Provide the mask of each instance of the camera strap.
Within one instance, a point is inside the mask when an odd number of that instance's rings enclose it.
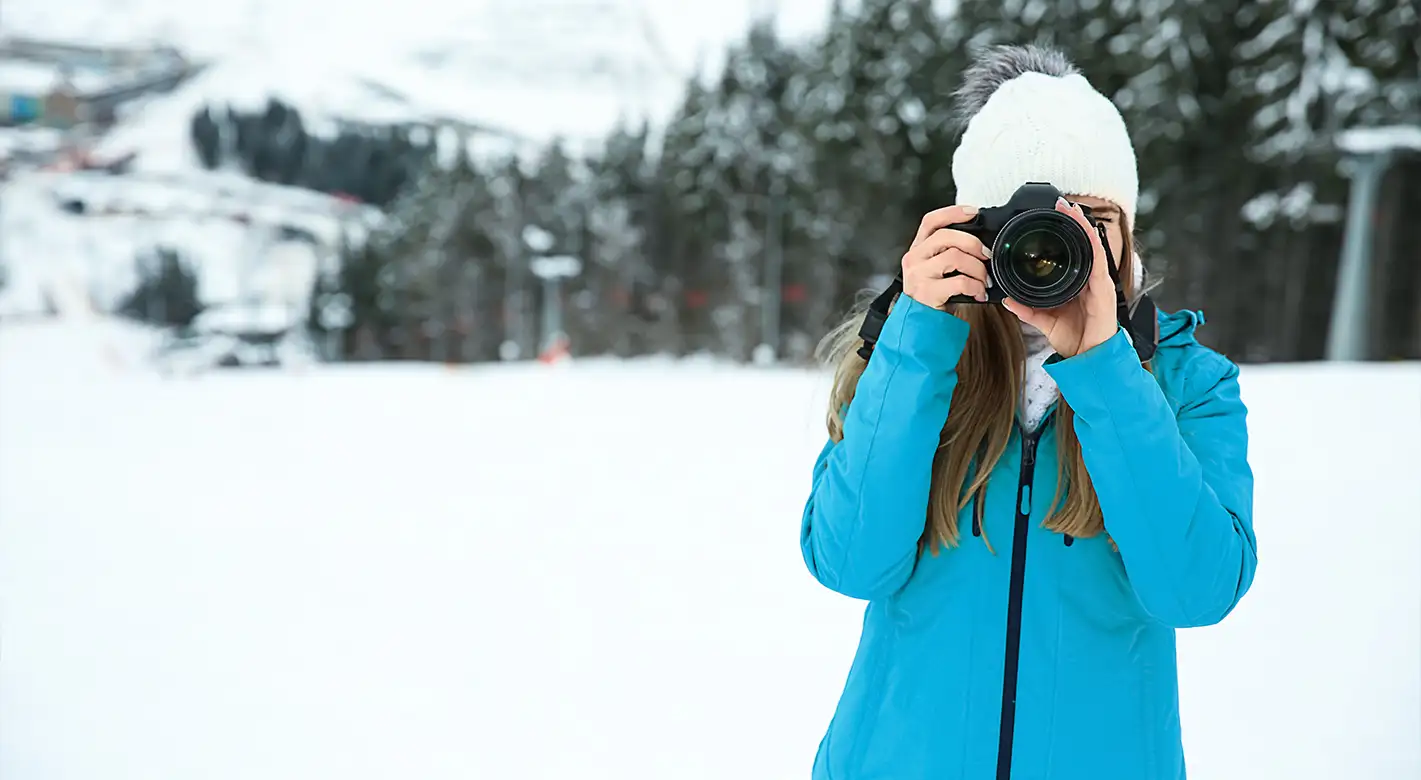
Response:
[[[1132,310],[1126,294],[1125,286],[1121,280],[1119,267],[1112,254],[1104,224],[1098,222],[1094,225],[1107,259],[1107,267],[1115,290],[1117,321],[1129,337],[1142,363],[1150,361],[1156,349],[1158,334],[1157,307],[1148,295],[1141,295]]]
[[[1105,251],[1109,273],[1116,292],[1117,323],[1126,330],[1142,363],[1152,359],[1157,343],[1158,329],[1156,305],[1148,295],[1142,295],[1132,310],[1126,295],[1125,287],[1121,280],[1118,266],[1110,251],[1108,239],[1103,224],[1097,223],[1095,227]],[[884,290],[871,302],[859,330],[859,336],[863,343],[856,353],[865,361],[869,360],[894,302],[903,291],[903,280],[901,271]]]
[[[863,343],[858,350],[858,355],[865,361],[869,360],[889,313],[891,306],[903,290],[903,279],[900,271],[886,289],[871,302],[859,331],[859,336]]]

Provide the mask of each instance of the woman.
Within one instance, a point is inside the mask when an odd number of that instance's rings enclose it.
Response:
[[[1127,294],[1137,300],[1142,274],[1129,237],[1138,194],[1134,151],[1119,113],[1060,54],[1035,48],[998,48],[969,69],[957,101],[967,124],[952,164],[960,205],[928,214],[902,263],[904,285],[867,363],[857,352],[857,316],[827,340],[837,368],[829,415],[830,441],[817,461],[801,531],[804,561],[822,585],[868,602],[861,640],[836,712],[818,750],[813,775],[817,780],[1026,780],[1152,780],[1184,777],[1174,629],[1218,623],[1251,586],[1256,564],[1245,417],[1234,364],[1195,341],[1196,313],[1160,314],[1153,353],[1147,365],[1119,322],[1105,247],[1091,230],[1095,263],[1085,292],[1059,309],[946,302],[955,295],[987,298],[986,249],[975,237],[946,226],[964,223],[977,207],[1000,205],[1025,181],[1049,182],[1101,218]],[[1087,227],[1081,211],[1061,200],[1056,208]]]

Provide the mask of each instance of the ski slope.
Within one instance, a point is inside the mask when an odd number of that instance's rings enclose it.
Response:
[[[806,777],[853,653],[863,605],[820,588],[805,571],[797,545],[799,515],[818,445],[826,379],[810,373],[653,361],[472,368],[370,366],[161,379],[140,367],[150,335],[110,323],[74,321],[0,327],[0,777],[22,780],[308,780],[312,778],[770,780]],[[1180,632],[1183,716],[1192,779],[1356,780],[1421,777],[1421,493],[1414,450],[1421,437],[1421,364],[1246,368],[1262,568],[1251,594],[1223,626]]]
[[[678,104],[691,74],[720,64],[727,45],[742,38],[753,17],[774,5],[779,29],[791,37],[821,31],[830,7],[828,0],[676,0],[464,0],[404,0],[394,12],[389,3],[372,0],[233,0],[217,5],[192,5],[163,0],[6,0],[0,34],[54,38],[107,46],[169,44],[211,67],[173,92],[136,105],[96,151],[102,157],[137,153],[136,170],[177,173],[198,166],[188,140],[190,119],[203,105],[231,105],[249,110],[276,96],[299,109],[308,126],[319,130],[329,120],[446,122],[484,129],[521,150],[561,137],[574,148],[598,142],[621,118],[665,120]]]

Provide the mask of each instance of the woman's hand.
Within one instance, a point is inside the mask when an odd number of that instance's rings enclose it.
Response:
[[[1057,201],[1056,210],[1073,217],[1087,233],[1093,250],[1093,261],[1089,279],[1081,294],[1071,301],[1055,309],[1036,309],[1025,306],[1011,299],[1004,300],[1002,304],[1023,322],[1035,327],[1044,334],[1055,352],[1065,358],[1070,358],[1095,347],[1111,338],[1118,329],[1115,288],[1109,273],[1107,256],[1098,234],[1085,218],[1079,207],[1069,204],[1062,198]]]
[[[988,279],[986,265],[988,249],[973,235],[946,227],[968,222],[977,214],[977,208],[969,206],[952,206],[929,212],[923,219],[912,246],[902,258],[904,294],[927,306],[941,309],[951,297],[962,294],[983,302],[987,301],[986,288]]]

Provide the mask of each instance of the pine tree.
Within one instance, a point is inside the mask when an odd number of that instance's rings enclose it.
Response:
[[[648,127],[644,124],[635,131],[620,125],[611,132],[600,155],[589,161],[588,204],[585,249],[588,269],[584,271],[583,289],[591,296],[593,305],[580,313],[578,342],[587,349],[628,356],[653,350],[649,326],[655,316],[648,306],[648,297],[656,282],[648,260],[651,211],[651,172],[647,157]]]
[[[480,231],[493,246],[497,264],[502,266],[501,313],[504,339],[499,345],[500,358],[526,358],[535,354],[538,346],[537,280],[532,276],[529,266],[531,252],[525,241],[525,230],[529,224],[527,203],[529,184],[528,179],[517,157],[511,156],[489,163],[486,179],[491,204],[479,213]]]
[[[1250,156],[1251,124],[1265,103],[1254,85],[1239,78],[1263,59],[1254,42],[1277,25],[1279,4],[1255,5],[1241,13],[1199,0],[1162,6],[1143,16],[1140,24],[1150,33],[1139,46],[1142,54],[1159,60],[1132,82],[1130,114],[1142,176],[1142,211],[1148,220],[1145,245],[1154,271],[1161,274],[1165,284],[1157,296],[1168,305],[1206,308],[1216,316],[1241,322],[1262,312],[1255,304],[1261,282],[1269,275],[1264,263],[1241,261],[1263,249],[1260,239],[1247,222],[1244,207],[1257,193],[1273,185],[1271,171]],[[1219,328],[1209,332],[1215,346],[1233,354],[1246,346]]]
[[[1349,185],[1339,173],[1338,130],[1421,120],[1421,30],[1415,5],[1362,0],[1263,0],[1236,8],[1207,0],[959,0],[947,16],[930,0],[836,0],[822,36],[791,46],[762,18],[732,47],[718,72],[690,79],[681,105],[664,127],[617,126],[594,154],[574,156],[555,141],[533,159],[470,160],[466,138],[452,162],[437,164],[423,128],[343,125],[331,139],[309,136],[297,111],[276,101],[252,115],[204,109],[192,118],[191,139],[205,167],[221,166],[228,157],[256,177],[352,196],[386,210],[386,227],[342,253],[340,272],[322,281],[312,300],[348,300],[354,326],[347,332],[346,354],[473,360],[531,354],[538,346],[542,286],[529,269],[538,252],[575,255],[583,273],[563,285],[565,325],[579,353],[709,352],[742,360],[764,342],[783,358],[800,360],[857,296],[890,276],[924,212],[956,201],[950,163],[958,140],[948,112],[951,95],[971,57],[989,44],[1045,43],[1062,49],[1123,112],[1131,131],[1142,177],[1136,243],[1162,286],[1154,292],[1165,308],[1203,308],[1214,321],[1203,338],[1240,359],[1309,355],[1321,347]],[[1416,195],[1400,167],[1387,184],[1377,253],[1397,258],[1397,242],[1415,244],[1395,214]],[[1415,304],[1387,302],[1388,330],[1421,332],[1421,317],[1401,318]],[[1411,270],[1381,269],[1390,302],[1418,283]],[[530,227],[553,237],[548,248],[528,245]]]
[[[794,217],[804,238],[802,250],[789,249],[786,259],[786,278],[790,285],[804,284],[807,304],[802,326],[814,338],[828,331],[831,320],[847,308],[861,288],[869,284],[871,276],[890,264],[890,257],[879,257],[877,250],[863,252],[864,230],[875,221],[869,216],[872,206],[862,200],[860,181],[862,175],[853,158],[864,123],[858,104],[852,103],[862,54],[854,44],[854,17],[844,10],[842,1],[834,0],[824,37],[813,42],[805,60],[804,90],[797,104],[795,122],[809,142],[809,159],[804,176],[809,193],[807,209]]]
[[[658,166],[661,199],[666,205],[662,221],[664,228],[663,251],[653,257],[675,325],[676,341],[671,351],[681,354],[710,348],[712,342],[711,289],[715,275],[712,255],[716,230],[715,215],[723,210],[724,179],[715,166],[715,156],[710,134],[714,100],[711,92],[696,79],[688,85],[686,98],[667,128]]]
[[[718,237],[714,258],[725,274],[715,316],[717,351],[748,360],[752,347],[767,340],[756,317],[766,306],[778,303],[782,293],[777,279],[767,279],[766,261],[778,263],[783,247],[778,237],[768,236],[771,221],[778,225],[784,222],[784,178],[793,166],[788,147],[795,145],[788,114],[782,105],[789,75],[794,66],[793,55],[782,47],[769,20],[761,20],[753,25],[744,43],[730,53],[717,93],[718,103],[711,126],[722,143],[733,137],[740,142],[718,150],[726,205],[724,233]]]
[[[835,218],[853,231],[850,235],[831,238],[831,256],[842,257],[843,278],[835,297],[842,303],[877,278],[895,273],[896,263],[924,212],[952,203],[954,194],[950,178],[953,139],[946,119],[954,69],[953,50],[943,36],[945,27],[929,3],[918,0],[874,0],[862,3],[855,17],[837,9],[831,20],[820,61],[822,78],[810,94],[811,111],[807,119],[820,125],[817,186],[834,194]]]
[[[185,327],[191,324],[203,310],[198,290],[199,282],[196,273],[177,251],[167,247],[158,247],[138,257],[139,282],[119,305],[119,311],[125,316],[154,325],[172,327]]]
[[[221,161],[220,156],[220,130],[209,106],[205,107],[195,113],[191,121],[190,136],[196,153],[203,167],[209,170],[215,169]]]
[[[491,217],[497,213],[488,175],[469,160],[467,141],[461,139],[459,159],[454,168],[465,183],[461,199],[462,207],[457,227],[449,243],[452,298],[450,302],[451,328],[457,336],[457,346],[452,350],[453,358],[462,361],[486,361],[498,359],[500,346],[506,338],[505,291],[509,260],[503,256],[494,235],[499,226]]]

